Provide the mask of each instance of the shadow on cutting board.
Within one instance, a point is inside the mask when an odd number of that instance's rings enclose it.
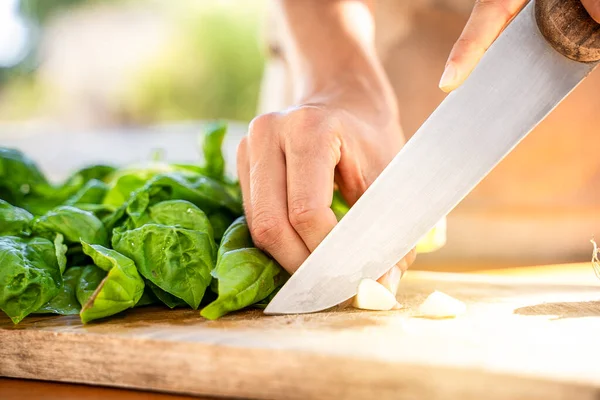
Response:
[[[514,314],[533,316],[553,315],[557,316],[553,320],[588,317],[600,317],[600,301],[584,301],[582,302],[567,302],[545,303],[523,307],[515,309]]]

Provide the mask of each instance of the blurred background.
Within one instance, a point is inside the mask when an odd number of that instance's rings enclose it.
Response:
[[[285,59],[285,31],[270,10],[271,0],[0,0],[0,146],[19,148],[37,162],[50,179],[61,180],[73,170],[93,162],[126,164],[149,160],[155,149],[161,149],[164,161],[197,162],[199,156],[197,139],[204,123],[215,118],[230,121],[224,149],[229,173],[235,175],[235,147],[256,113],[279,110],[291,104],[292,75]],[[519,263],[589,261],[592,237],[600,237],[600,201],[597,127],[600,123],[599,70],[589,78],[513,152],[449,215],[446,247],[423,260],[456,258],[460,269],[467,260],[493,259]],[[405,134],[409,139],[445,96],[437,85],[450,50],[468,18],[474,0],[378,0],[374,17],[378,30],[375,46],[398,98]]]
[[[249,121],[255,115],[265,56],[262,37],[266,1],[202,0],[1,0],[0,5],[0,129],[30,127],[58,127],[69,130],[92,130],[102,128],[155,125],[165,123],[219,118],[238,121]],[[238,68],[242,61],[245,68]]]

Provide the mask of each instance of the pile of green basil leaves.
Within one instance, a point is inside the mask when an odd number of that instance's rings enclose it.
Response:
[[[250,307],[264,307],[289,276],[273,259],[254,246],[243,213],[239,184],[225,175],[225,163],[221,148],[226,130],[226,124],[216,123],[209,126],[203,136],[204,165],[170,164],[155,162],[142,167],[117,168],[107,165],[93,165],[79,170],[60,185],[50,183],[33,161],[17,150],[0,147],[0,308],[17,324],[29,314],[79,315],[83,323],[117,314],[130,308],[162,303],[170,308],[185,307],[200,309],[202,317],[216,319],[230,312]],[[332,207],[340,219],[348,208],[337,193]]]

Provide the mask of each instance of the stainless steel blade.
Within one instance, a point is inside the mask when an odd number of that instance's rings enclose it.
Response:
[[[535,21],[533,0],[519,14],[490,48],[466,82],[457,90],[448,96],[348,213],[282,288],[264,311],[268,314],[304,313],[320,311],[336,305],[354,296],[362,278],[377,279],[413,248],[416,244],[441,218],[447,214],[565,97],[591,72],[595,65],[575,62],[556,52],[541,35]]]

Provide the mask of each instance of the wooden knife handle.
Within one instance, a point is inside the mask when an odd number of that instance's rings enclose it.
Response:
[[[593,20],[582,4],[580,0],[536,0],[535,14],[537,23],[542,34],[555,49],[566,57],[579,62],[595,62],[600,61],[600,24]]]

